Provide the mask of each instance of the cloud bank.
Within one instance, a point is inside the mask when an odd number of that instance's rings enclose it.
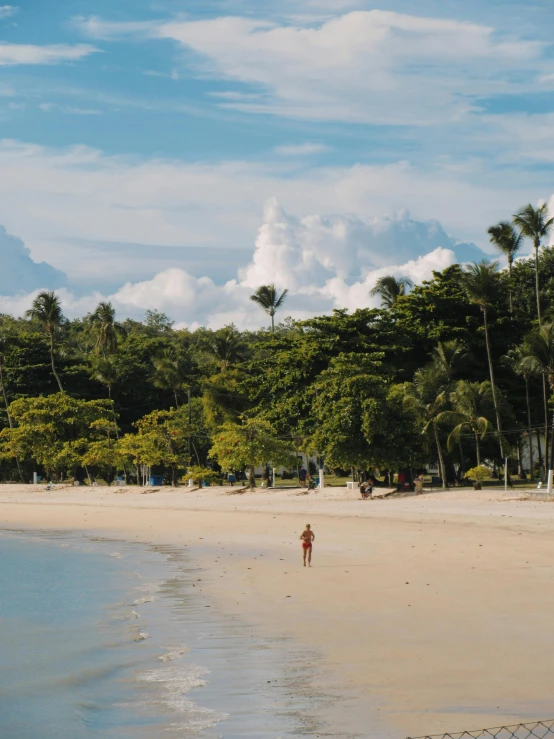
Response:
[[[142,318],[146,309],[157,309],[168,313],[179,325],[194,328],[200,325],[217,328],[232,322],[243,328],[256,328],[267,323],[267,318],[250,300],[250,296],[259,285],[273,282],[280,288],[290,290],[283,315],[304,318],[339,308],[353,309],[378,305],[378,298],[370,298],[369,292],[379,277],[388,274],[409,277],[415,284],[431,277],[433,270],[441,270],[457,261],[455,248],[478,249],[471,245],[460,245],[446,234],[438,222],[416,223],[406,212],[365,221],[353,215],[309,216],[300,219],[286,213],[273,197],[266,203],[263,222],[258,231],[254,252],[250,262],[238,270],[237,278],[219,286],[208,276],[194,276],[185,269],[173,267],[161,271],[150,279],[127,283],[109,295],[98,290],[79,298],[64,286],[59,292],[66,314],[74,318],[91,311],[99,300],[111,300],[120,316]],[[0,311],[21,314],[28,308],[37,290],[0,296]],[[43,288],[54,286],[45,272]],[[22,244],[16,239],[11,245],[21,250]],[[409,252],[417,256],[408,259]]]

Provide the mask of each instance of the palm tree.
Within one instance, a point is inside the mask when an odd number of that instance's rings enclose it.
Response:
[[[489,263],[483,260],[480,264],[474,263],[467,266],[464,272],[464,286],[470,301],[479,306],[483,316],[485,339],[489,370],[490,380],[496,419],[497,432],[501,457],[506,456],[503,442],[499,400],[495,382],[488,323],[488,311],[491,303],[497,295],[499,284],[498,262]]]
[[[97,357],[93,363],[91,369],[91,377],[107,387],[109,399],[113,402],[112,397],[112,389],[118,380],[119,378],[119,371],[112,357]]]
[[[94,362],[91,368],[91,377],[107,387],[108,391],[108,396],[111,403],[113,415],[115,420],[115,407],[112,395],[112,389],[119,379],[119,371],[112,357],[98,357]],[[119,435],[117,423],[115,429],[116,438],[119,439]]]
[[[50,340],[50,352],[52,371],[59,387],[60,392],[64,392],[60,378],[56,370],[54,354],[55,338],[56,333],[59,331],[64,319],[59,299],[53,291],[43,291],[36,296],[30,309],[26,312],[26,316],[41,323],[48,335]]]
[[[450,395],[450,401],[454,410],[442,412],[437,418],[438,423],[456,424],[448,437],[447,444],[450,451],[460,442],[462,432],[466,429],[474,434],[475,441],[477,465],[481,465],[480,446],[479,441],[483,439],[492,425],[488,417],[494,407],[491,382],[472,383],[461,379],[456,385],[455,389]]]
[[[273,334],[275,329],[274,322],[274,317],[276,312],[284,303],[288,290],[286,289],[278,296],[277,290],[274,284],[260,286],[254,294],[250,296],[250,299],[260,305],[267,314],[271,317],[272,327]]]
[[[446,487],[446,478],[444,456],[439,436],[438,427],[440,414],[445,402],[444,388],[447,378],[437,365],[431,364],[415,372],[413,381],[409,386],[404,396],[404,403],[405,407],[413,409],[423,417],[425,424],[422,433],[427,433],[432,430],[433,435],[437,450],[442,487]]]
[[[548,236],[554,224],[554,218],[550,217],[548,212],[547,205],[544,203],[536,209],[530,204],[529,204],[516,213],[513,217],[514,226],[520,229],[521,235],[532,240],[535,251],[536,288],[537,314],[539,326],[541,326],[540,291],[539,276],[539,249],[541,245],[541,240]]]
[[[468,358],[468,353],[463,343],[458,338],[446,341],[439,341],[437,345],[431,352],[431,357],[433,362],[446,376],[449,383],[451,382],[454,376]]]
[[[155,372],[151,379],[152,383],[157,387],[163,390],[171,390],[174,396],[176,407],[179,408],[179,392],[188,378],[187,369],[179,357],[173,357],[171,351],[166,351],[162,356],[153,360]]]
[[[508,222],[504,221],[492,226],[488,230],[490,240],[502,254],[506,256],[508,261],[509,279],[510,288],[509,291],[509,298],[510,312],[513,313],[512,278],[512,269],[515,256],[521,247],[523,239],[523,234],[517,232],[513,225]]]
[[[521,369],[532,374],[540,374],[549,385],[552,393],[554,389],[554,324],[548,323],[528,335],[524,342],[523,349],[524,355],[521,360]],[[549,430],[548,417],[548,404],[546,394],[544,400],[545,428],[545,470],[549,470],[548,459],[548,434]],[[554,462],[551,458],[550,465]]]
[[[118,336],[124,333],[123,327],[115,321],[115,310],[110,302],[100,302],[93,313],[88,316],[89,321],[96,334],[95,351],[105,357],[116,353],[118,345]]]
[[[244,348],[242,334],[238,330],[234,324],[231,324],[214,333],[208,343],[208,350],[218,362],[222,373],[231,366],[242,359]]]
[[[524,344],[510,350],[503,358],[504,361],[512,370],[516,374],[523,377],[525,385],[526,402],[528,429],[530,471],[531,479],[533,478],[534,463],[533,454],[532,419],[529,389],[529,375],[531,374],[522,360],[527,356],[527,350]],[[540,436],[537,430],[539,457],[539,464],[542,463],[540,447]]]
[[[2,336],[0,339],[0,384],[6,412],[9,428],[13,430],[14,426],[12,416],[10,412],[5,380],[4,373],[5,363],[4,356],[4,352],[7,341],[6,337]],[[21,480],[24,484],[26,482],[21,467],[19,455],[15,456],[18,472]]]
[[[382,300],[382,307],[389,309],[395,306],[399,297],[406,295],[409,288],[413,287],[413,283],[409,278],[403,277],[397,279],[392,275],[386,275],[378,279],[369,294],[373,297],[379,295]]]

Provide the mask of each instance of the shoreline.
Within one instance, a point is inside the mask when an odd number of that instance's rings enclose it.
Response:
[[[358,501],[346,491],[310,496],[268,491],[230,495],[219,489],[190,493],[179,490],[146,494],[136,489],[107,488],[34,491],[22,486],[0,485],[0,526],[65,530],[120,537],[134,543],[182,545],[200,563],[205,592],[223,614],[251,623],[266,639],[292,639],[296,648],[318,656],[313,677],[314,691],[334,696],[333,716],[351,735],[404,737],[511,724],[548,717],[553,674],[548,656],[554,640],[550,633],[550,614],[554,606],[554,567],[550,564],[554,529],[554,507],[544,502],[516,500],[513,494],[452,492],[386,501]],[[310,521],[316,533],[313,568],[303,570],[298,537],[305,522]]]

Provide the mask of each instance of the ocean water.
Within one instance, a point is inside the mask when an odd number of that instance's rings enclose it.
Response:
[[[291,653],[289,644],[283,639],[268,640],[257,637],[249,625],[217,612],[201,593],[201,572],[181,548],[151,547],[73,535],[0,531],[0,739],[71,739],[145,737],[149,739],[207,737],[271,739],[329,735],[322,717],[326,706],[337,698],[311,690],[309,676],[315,655]]]

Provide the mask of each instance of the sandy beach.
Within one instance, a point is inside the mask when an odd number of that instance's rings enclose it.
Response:
[[[357,492],[335,489],[304,495],[298,490],[237,493],[237,489],[214,488],[191,492],[186,489],[94,488],[58,488],[48,492],[41,486],[0,485],[0,527],[7,529],[25,528],[81,532],[152,544],[182,545],[199,561],[202,591],[222,612],[243,620],[267,637],[290,639],[292,653],[313,655],[313,690],[333,696],[334,720],[345,735],[402,737],[488,727],[546,718],[554,714],[550,699],[554,683],[552,614],[554,610],[554,565],[553,560],[554,506],[547,502],[522,499],[516,493],[455,491],[384,500],[360,501]],[[316,533],[313,568],[303,568],[298,537],[307,521]]]

